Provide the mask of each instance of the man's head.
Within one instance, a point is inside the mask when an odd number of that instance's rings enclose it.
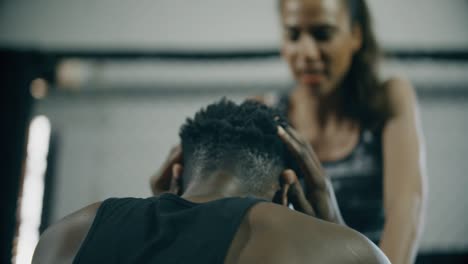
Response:
[[[279,177],[284,169],[285,163],[284,145],[277,134],[277,126],[280,122],[278,113],[272,109],[254,101],[247,101],[239,105],[227,100],[223,99],[218,102],[210,105],[196,113],[194,119],[187,119],[186,123],[181,127],[180,134],[184,158],[184,180],[202,181],[220,174],[228,175],[241,186],[245,193],[256,195],[263,195],[271,191],[272,186],[276,186]]]

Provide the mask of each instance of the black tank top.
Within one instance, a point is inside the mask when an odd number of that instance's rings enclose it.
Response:
[[[171,194],[164,194],[160,196],[143,199],[139,198],[112,198],[104,201],[97,212],[95,219],[73,263],[217,263],[223,263],[233,238],[248,209],[261,200],[253,198],[226,198],[205,203],[193,203]]]
[[[360,135],[358,144],[348,156],[333,162],[323,162],[322,165],[331,181],[341,213],[346,224],[350,227],[365,235],[372,241],[377,244],[379,243],[385,220],[383,206],[383,170],[382,147],[382,130],[363,130]],[[289,94],[270,94],[265,97],[268,104],[276,106],[281,113],[286,117],[289,109]]]

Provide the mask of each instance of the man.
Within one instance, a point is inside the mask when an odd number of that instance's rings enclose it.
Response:
[[[42,236],[34,254],[33,263],[244,263],[388,263],[384,255],[365,237],[346,227],[327,222],[270,202],[278,196],[284,205],[291,203],[304,212],[313,214],[314,210],[305,197],[294,171],[286,168],[287,156],[286,146],[297,150],[298,142],[291,128],[280,128],[280,121],[273,110],[254,102],[245,102],[239,106],[229,101],[222,100],[200,111],[183,125],[180,132],[183,152],[183,171],[180,163],[172,166],[173,179],[184,179],[185,191],[181,197],[168,193],[145,199],[129,198],[111,199],[85,207],[50,227]]]

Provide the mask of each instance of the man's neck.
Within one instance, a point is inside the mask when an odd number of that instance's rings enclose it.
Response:
[[[205,177],[195,177],[192,181],[188,186],[182,197],[183,198],[190,201],[199,203],[231,197],[236,197],[255,196],[260,197],[259,195],[252,193],[246,192],[244,187],[241,184],[235,177],[231,176],[227,173],[223,172],[217,172],[212,175]]]

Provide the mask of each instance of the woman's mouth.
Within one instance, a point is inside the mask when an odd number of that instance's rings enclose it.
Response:
[[[308,85],[317,85],[321,83],[324,79],[324,75],[321,73],[304,73],[302,74],[300,79],[303,84]]]

